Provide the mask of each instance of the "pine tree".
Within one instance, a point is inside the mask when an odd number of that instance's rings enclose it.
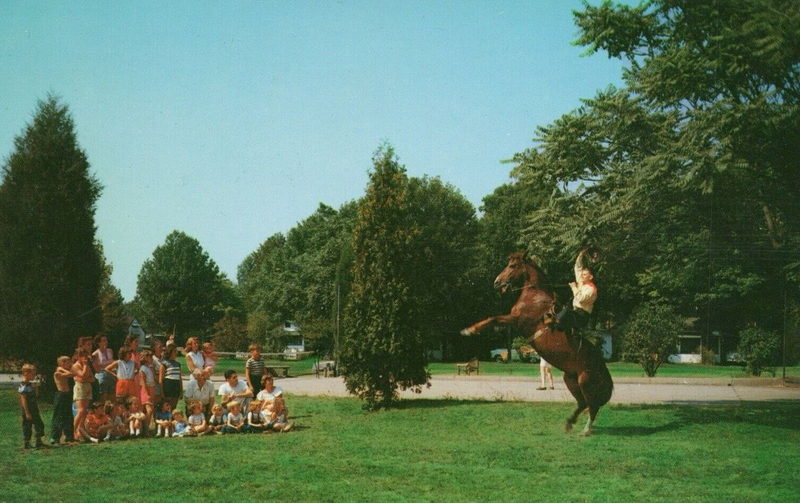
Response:
[[[91,173],[86,154],[77,143],[73,120],[67,106],[52,95],[39,103],[33,120],[15,140],[15,149],[3,166],[3,176],[0,188],[0,346],[5,356],[36,362],[42,370],[52,368],[58,355],[71,353],[79,336],[92,336],[100,327],[98,297],[103,271],[95,239],[95,205],[102,188]]]
[[[360,207],[353,238],[354,259],[352,289],[346,313],[345,332],[341,355],[347,389],[366,401],[365,408],[374,409],[391,404],[396,398],[398,389],[412,388],[416,390],[428,383],[424,343],[411,289],[416,275],[414,257],[415,238],[420,233],[409,207],[409,184],[405,169],[399,165],[392,148],[387,146],[378,150],[373,158],[374,168],[371,174],[366,196]]]

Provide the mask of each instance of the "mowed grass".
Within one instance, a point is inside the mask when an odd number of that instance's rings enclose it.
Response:
[[[0,396],[0,451],[4,465],[0,488],[0,501],[265,501],[616,501],[624,499],[646,501],[796,501],[800,492],[800,402],[748,403],[736,406],[642,406],[616,405],[602,409],[593,438],[563,433],[562,424],[573,405],[559,404],[441,400],[405,400],[396,409],[366,414],[358,400],[288,396],[288,402],[298,428],[287,434],[222,436],[176,439],[146,439],[105,444],[50,448],[26,453],[20,447],[19,415],[15,391],[1,391]],[[49,408],[44,409],[45,423],[49,429]]]

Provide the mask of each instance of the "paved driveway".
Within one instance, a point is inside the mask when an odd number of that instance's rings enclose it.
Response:
[[[610,403],[735,403],[770,400],[800,400],[800,386],[793,384],[785,385],[778,379],[674,379],[664,378],[646,379],[620,378],[615,380],[615,389]],[[539,384],[538,378],[528,377],[481,376],[436,376],[431,379],[431,387],[418,394],[408,391],[400,393],[403,398],[441,398],[520,401],[574,402],[564,383],[557,379],[554,390],[539,391],[535,389]],[[292,394],[318,396],[348,396],[342,378],[317,378],[312,375],[276,380],[285,391]]]

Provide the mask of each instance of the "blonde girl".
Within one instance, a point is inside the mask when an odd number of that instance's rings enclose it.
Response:
[[[187,419],[189,427],[188,435],[203,435],[209,431],[205,416],[203,413],[204,407],[200,401],[192,401],[189,406],[190,415]]]
[[[129,412],[129,428],[131,437],[136,437],[141,436],[143,426],[146,415],[142,410],[139,399],[135,397],[130,397],[127,403]]]
[[[182,437],[187,434],[189,430],[189,426],[187,422],[184,414],[179,410],[175,410],[173,413],[173,419],[172,423],[173,429],[172,437]]]

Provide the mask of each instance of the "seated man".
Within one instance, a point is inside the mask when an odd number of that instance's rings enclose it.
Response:
[[[245,380],[239,380],[236,371],[229,369],[224,374],[226,381],[220,387],[218,393],[221,397],[221,404],[226,411],[229,403],[235,401],[241,410],[249,409],[249,404],[253,396],[252,389]]]
[[[574,268],[575,282],[569,282],[573,295],[572,305],[565,305],[561,312],[557,315],[554,328],[562,330],[569,335],[574,335],[575,331],[585,327],[588,323],[590,315],[597,297],[597,289],[593,282],[593,274],[591,269],[584,265],[584,258],[587,253],[588,248],[581,251],[577,256]]]

